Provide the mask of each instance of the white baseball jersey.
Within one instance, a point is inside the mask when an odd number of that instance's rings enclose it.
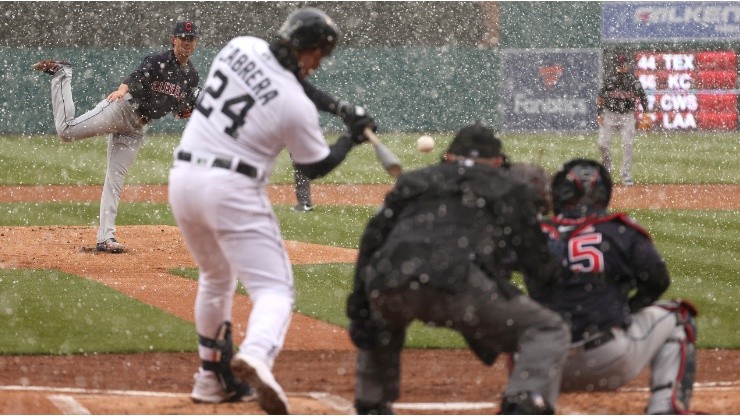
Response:
[[[318,162],[328,156],[329,148],[324,139],[320,128],[318,112],[315,106],[306,95],[295,75],[280,65],[272,54],[266,41],[258,38],[245,36],[233,39],[215,57],[194,113],[185,129],[178,149],[191,152],[202,152],[220,157],[235,157],[258,169],[258,178],[266,181],[272,173],[278,155],[282,149],[287,147],[295,162],[302,164]]]

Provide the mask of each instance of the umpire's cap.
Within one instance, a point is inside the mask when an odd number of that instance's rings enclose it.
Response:
[[[199,37],[198,28],[194,22],[186,20],[177,21],[173,30],[173,36],[178,37]]]
[[[456,134],[447,151],[449,153],[465,157],[479,158],[489,158],[503,156],[502,149],[502,145],[499,134],[493,130],[484,126],[477,122],[477,123],[464,127]]]
[[[287,46],[295,50],[299,51],[317,48],[321,48],[323,55],[326,56],[330,55],[337,43],[339,38],[339,30],[335,23],[323,12],[317,8],[306,7],[297,10],[291,13],[278,31],[277,37]]]

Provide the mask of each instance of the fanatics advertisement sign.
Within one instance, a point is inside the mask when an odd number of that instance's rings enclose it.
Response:
[[[667,1],[665,2],[602,2],[602,41],[607,42],[675,41],[715,41],[740,40],[740,2],[683,2]]]
[[[541,49],[539,50],[503,50],[501,57],[501,72],[499,78],[500,108],[502,129],[506,131],[591,131],[597,129],[596,118],[596,97],[601,83],[601,52],[596,49]]]

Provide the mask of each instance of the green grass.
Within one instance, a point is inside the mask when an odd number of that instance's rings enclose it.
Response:
[[[695,303],[701,312],[698,318],[700,340],[699,345],[726,348],[740,348],[740,331],[737,331],[737,319],[740,301],[740,285],[737,280],[740,275],[740,224],[738,211],[714,211],[640,210],[634,212],[634,218],[651,232],[656,245],[667,263],[673,283],[664,297],[685,298]]]
[[[194,325],[122,294],[101,284],[75,276],[49,270],[10,270],[0,269],[0,353],[5,354],[61,354],[84,353],[122,353],[156,351],[194,351],[196,344]]]
[[[737,211],[634,210],[629,213],[651,233],[671,272],[673,283],[665,297],[680,297],[692,300],[700,307],[701,345],[707,347],[740,348],[740,334],[733,330],[738,310],[737,277],[740,273],[740,246],[735,242],[740,241],[740,224]],[[363,229],[376,207],[321,206],[309,215],[295,213],[286,206],[275,206],[285,239],[356,249]],[[350,272],[344,269],[346,265],[318,266],[296,266],[296,282],[299,311],[329,322],[343,324],[343,300],[338,301],[336,294],[343,289],[348,293]],[[30,225],[96,225],[98,207],[96,203],[35,203],[9,204],[0,204],[0,226]],[[123,203],[121,209],[119,225],[175,225],[167,204],[140,203]],[[435,337],[450,338],[438,335],[442,330],[433,330],[434,336],[418,335],[411,331],[410,345],[438,346]],[[457,346],[460,340],[453,336],[450,345]],[[326,299],[321,297],[331,293],[335,294]],[[304,292],[310,299],[303,302]],[[303,280],[311,283],[303,286]]]
[[[345,314],[346,299],[351,289],[354,266],[350,264],[322,264],[320,265],[294,265],[294,275],[296,295],[295,311],[308,316],[336,325],[346,328],[349,324]],[[442,328],[432,328],[415,322],[407,331],[406,346],[412,348],[463,348],[466,344],[462,337],[454,331]],[[170,271],[171,273],[197,281],[197,269],[179,268]],[[237,293],[246,294],[240,284]]]
[[[0,203],[0,225],[13,226],[48,225],[73,226],[98,226],[99,202],[72,202],[68,203],[50,202],[24,202],[22,203]],[[119,211],[116,222],[121,225],[176,225],[168,204],[141,202],[122,202],[119,206]]]
[[[0,349],[3,354],[54,354],[104,352],[166,351],[192,351],[195,345],[193,325],[86,279],[47,270],[0,270]],[[700,347],[740,348],[740,337],[735,324],[738,313],[737,277],[740,273],[740,224],[737,211],[634,210],[629,213],[652,234],[669,267],[674,282],[664,298],[678,297],[690,299],[699,306]],[[638,135],[634,172],[640,183],[739,183],[740,165],[736,161],[738,139],[731,133],[654,133]],[[93,185],[102,183],[105,166],[105,139],[98,138],[67,144],[52,137],[0,137],[0,185],[79,184]],[[293,213],[288,206],[274,206],[286,239],[355,249],[365,224],[378,207],[320,206],[309,215]],[[352,264],[295,266],[297,299],[296,311],[345,327],[344,304],[351,283]],[[551,171],[567,159],[579,156],[597,158],[594,135],[538,135],[505,135],[504,149],[514,161],[538,161]],[[0,203],[0,226],[72,225],[97,227],[98,202],[84,203],[35,202],[31,203]],[[128,175],[127,184],[166,184],[171,154],[179,138],[173,136],[151,136]],[[356,148],[338,170],[317,182],[324,183],[392,183],[377,163],[371,145]],[[422,155],[413,148],[418,134],[381,134],[381,139],[398,154],[408,170],[436,162],[453,134],[436,133],[437,151]],[[122,202],[119,214],[118,225],[175,225],[168,204]],[[410,329],[406,345],[414,347],[464,348],[462,339],[451,331],[414,325]],[[276,183],[293,183],[289,158],[282,154],[272,180]],[[197,272],[189,268],[172,272],[193,279]],[[615,154],[619,163],[619,141],[615,139]]]
[[[277,205],[273,208],[280,221],[283,234],[285,239],[339,247],[355,248],[365,225],[377,208],[368,206],[319,206],[309,215],[300,214],[292,211],[288,205]],[[63,226],[98,226],[99,204],[91,202],[61,203],[52,202],[29,202],[25,203],[0,203],[0,226],[58,225]],[[176,225],[168,204],[160,203],[122,202],[119,207],[118,225]]]
[[[639,183],[737,183],[740,178],[740,165],[736,161],[739,142],[735,133],[698,132],[686,133],[638,133],[635,151],[633,175]],[[30,137],[6,136],[0,138],[0,165],[4,169],[0,177],[0,185],[24,185],[47,184],[82,185],[101,184],[104,178],[107,141],[103,136],[66,144],[54,136],[36,136]],[[503,138],[504,150],[513,161],[537,162],[554,172],[564,161],[576,157],[598,158],[595,134],[505,134]],[[127,177],[127,184],[163,184],[167,182],[168,169],[172,162],[172,152],[179,140],[179,136],[165,135],[153,135],[148,138]],[[391,183],[392,179],[381,169],[370,144],[354,148],[343,165],[316,183]],[[419,134],[387,133],[380,135],[382,141],[399,156],[406,170],[417,168],[436,162],[452,137],[453,133],[434,133],[438,146],[432,153],[422,154],[416,151],[414,144]],[[293,183],[292,170],[287,152],[282,152],[272,178],[272,183]],[[615,137],[613,147],[616,167],[621,161],[621,141]],[[327,140],[331,143],[337,138],[337,134],[327,134]]]

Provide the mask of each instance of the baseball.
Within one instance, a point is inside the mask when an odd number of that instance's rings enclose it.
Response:
[[[435,146],[435,142],[432,137],[427,135],[422,135],[424,136],[419,137],[416,142],[416,146],[417,150],[423,153],[427,153],[432,151]]]

